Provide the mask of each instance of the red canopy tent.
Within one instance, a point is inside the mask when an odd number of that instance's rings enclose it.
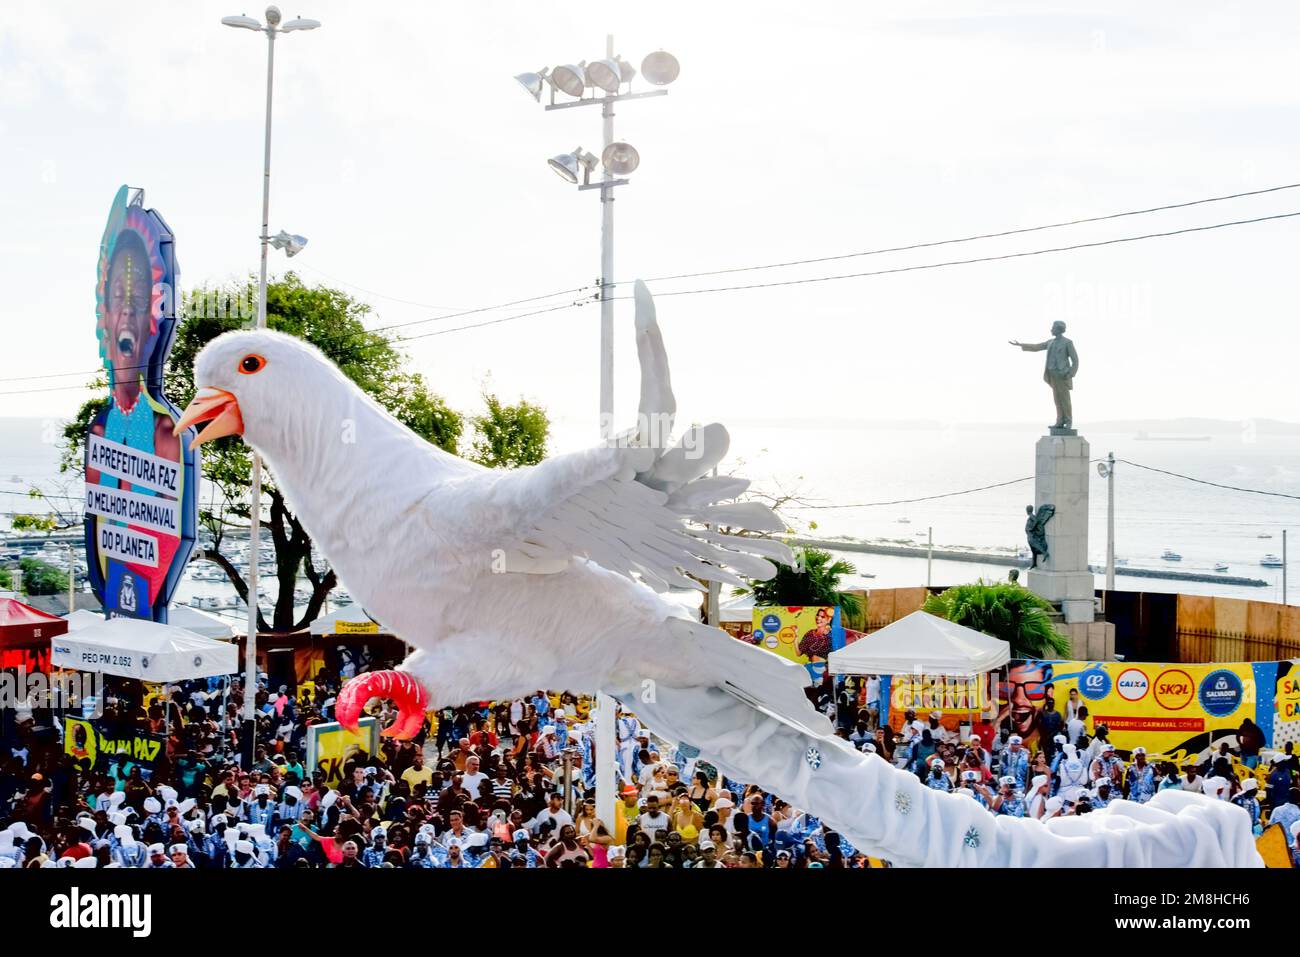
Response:
[[[11,598],[0,599],[0,667],[7,668],[25,667],[28,672],[49,672],[50,639],[68,632],[68,622],[64,619],[41,611]]]

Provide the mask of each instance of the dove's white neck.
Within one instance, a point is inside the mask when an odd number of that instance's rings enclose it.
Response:
[[[323,549],[347,540],[357,545],[357,521],[365,521],[378,536],[384,532],[376,518],[424,496],[433,484],[473,466],[416,436],[340,373],[330,370],[333,374],[327,381],[315,382],[300,395],[288,396],[274,422],[246,421],[245,437],[265,458],[292,511]]]

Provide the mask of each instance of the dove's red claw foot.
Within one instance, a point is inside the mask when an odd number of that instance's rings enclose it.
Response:
[[[335,703],[335,718],[344,728],[353,732],[357,731],[363,707],[373,697],[389,699],[397,706],[399,713],[393,724],[380,733],[385,736],[406,740],[415,736],[422,728],[430,697],[424,686],[410,675],[400,671],[378,671],[357,676],[344,685]]]

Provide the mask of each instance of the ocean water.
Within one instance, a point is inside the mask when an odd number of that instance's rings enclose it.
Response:
[[[790,498],[782,512],[798,531],[820,538],[847,537],[924,544],[930,526],[936,548],[965,547],[1014,551],[1023,544],[1024,507],[1032,501],[1032,481],[916,504],[872,505],[970,489],[1032,476],[1034,444],[1043,431],[1035,427],[965,428],[890,427],[846,424],[799,425],[777,422],[728,422],[733,444],[719,470],[751,477],[755,491]],[[1116,555],[1131,566],[1211,572],[1216,561],[1229,564],[1228,574],[1264,579],[1269,585],[1259,588],[1117,576],[1119,589],[1231,595],[1280,602],[1282,571],[1259,566],[1264,553],[1282,554],[1282,529],[1290,529],[1291,573],[1288,601],[1300,605],[1295,556],[1300,546],[1300,500],[1250,494],[1197,484],[1120,463],[1116,473]],[[1245,427],[1200,441],[1141,440],[1133,431],[1084,433],[1094,460],[1113,451],[1118,458],[1222,484],[1300,495],[1300,436],[1259,433]],[[0,418],[0,513],[31,507],[19,494],[34,483],[76,496],[80,487],[57,475],[57,421]],[[845,552],[863,575],[852,584],[892,587],[925,584],[925,560]],[[1093,471],[1090,488],[1090,560],[1104,565],[1106,540],[1106,481]],[[1006,567],[936,561],[931,582],[939,585],[1007,575]],[[551,443],[553,451],[575,450],[594,443],[595,422],[556,422]],[[1166,547],[1183,554],[1181,563],[1164,563],[1159,556]]]

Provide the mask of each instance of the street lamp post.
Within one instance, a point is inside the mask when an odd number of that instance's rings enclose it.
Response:
[[[625,177],[639,166],[639,153],[629,144],[614,140],[614,105],[620,101],[667,95],[666,88],[632,93],[631,84],[638,71],[615,53],[613,35],[606,37],[605,58],[588,63],[584,61],[517,75],[516,80],[540,103],[543,90],[550,86],[550,102],[544,107],[547,112],[600,104],[602,120],[601,177],[595,184],[589,180],[597,158],[579,148],[548,161],[553,170],[580,190],[600,190],[601,203],[601,272],[599,281],[600,319],[600,433],[605,440],[614,436],[613,411],[613,342],[614,188],[629,184]],[[676,58],[663,51],[653,52],[642,60],[641,75],[653,85],[664,87],[676,79],[680,70]],[[557,92],[575,99],[556,103]]]
[[[1115,567],[1115,535],[1114,512],[1114,488],[1115,458],[1113,452],[1109,452],[1106,462],[1098,464],[1097,468],[1099,475],[1107,480],[1107,541],[1106,564],[1106,592],[1114,591]]]
[[[264,145],[259,287],[256,328],[266,328],[267,270],[270,243],[269,227],[270,167],[275,39],[280,34],[316,29],[321,25],[318,21],[300,18],[281,24],[281,13],[277,7],[270,6],[265,10],[266,24],[244,15],[224,17],[221,22],[227,26],[263,32],[268,41]],[[261,456],[254,452],[251,475],[251,488],[247,609],[248,613],[245,661],[242,743],[241,750],[242,764],[251,769],[255,749],[257,669],[256,656],[258,625],[260,538],[260,521],[262,470]]]
[[[608,442],[615,436],[613,379],[614,365],[614,317],[613,312],[614,226],[613,189],[629,182],[625,177],[639,167],[639,154],[630,144],[614,140],[614,106],[618,101],[667,95],[667,89],[631,93],[631,83],[638,71],[615,53],[613,35],[607,35],[604,59],[589,63],[565,64],[514,77],[540,104],[542,92],[549,83],[550,103],[544,107],[548,111],[600,104],[602,119],[601,179],[592,184],[589,177],[598,159],[580,148],[548,160],[552,170],[580,190],[599,189],[601,198],[600,351],[600,435]],[[614,769],[618,753],[615,728],[616,700],[596,691],[595,738],[597,817],[606,822],[615,820]],[[643,59],[640,74],[653,85],[663,87],[676,80],[680,69],[676,58],[662,50],[650,53]],[[576,99],[556,104],[556,91]],[[657,425],[638,423],[639,427],[657,429]]]

